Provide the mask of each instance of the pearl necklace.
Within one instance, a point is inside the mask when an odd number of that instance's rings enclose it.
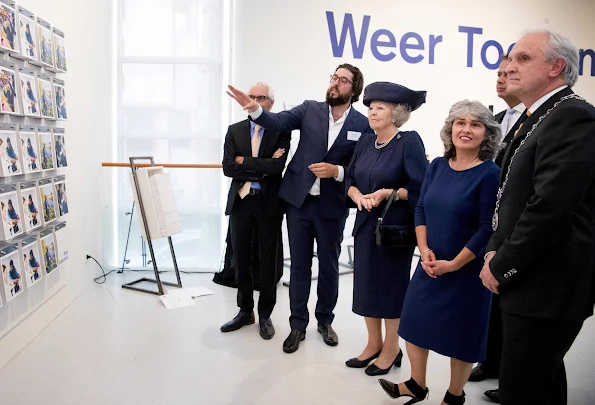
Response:
[[[378,149],[378,150],[383,148],[389,144],[392,139],[400,133],[400,131],[397,132],[397,133],[392,136],[389,140],[381,144],[378,143],[378,137],[376,138],[375,143],[375,148]]]

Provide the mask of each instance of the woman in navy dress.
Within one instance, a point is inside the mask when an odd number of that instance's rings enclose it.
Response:
[[[362,137],[358,142],[345,178],[347,193],[358,210],[354,227],[354,274],[353,311],[365,318],[368,334],[368,343],[359,357],[347,361],[346,366],[356,368],[366,368],[366,374],[373,376],[388,373],[393,365],[400,366],[402,357],[398,342],[399,337],[397,332],[404,298],[410,278],[410,271],[414,247],[397,248],[376,246],[375,227],[392,192],[396,190],[396,199],[389,208],[383,223],[394,225],[410,225],[413,233],[413,214],[428,163],[421,137],[414,131],[400,131],[400,127],[409,119],[411,111],[420,107],[425,101],[426,91],[413,91],[397,84],[380,82],[371,84],[365,89],[363,102],[369,109],[369,122],[376,135]],[[386,337],[382,338],[382,319],[385,319]],[[376,362],[368,367],[369,362],[377,358]]]
[[[500,148],[500,129],[491,112],[482,104],[466,100],[454,104],[440,134],[445,147],[445,157],[435,159],[428,169],[415,212],[416,233],[421,258],[406,294],[399,333],[407,342],[407,351],[411,366],[411,380],[398,385],[381,379],[380,383],[390,397],[412,396],[414,403],[423,400],[429,392],[426,386],[426,367],[429,350],[451,358],[451,382],[442,404],[459,405],[465,402],[463,389],[474,363],[485,359],[488,325],[492,294],[483,286],[479,276],[483,263],[483,254],[492,233],[491,220],[495,205],[500,171],[492,160]]]

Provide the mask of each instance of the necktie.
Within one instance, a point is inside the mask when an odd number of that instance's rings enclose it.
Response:
[[[519,127],[515,132],[514,136],[516,137],[516,136],[522,127],[524,123],[525,122],[521,123]],[[528,118],[529,117],[531,116],[531,112],[527,110],[526,114]]]
[[[260,132],[262,127],[256,124],[254,128],[254,133],[251,140],[252,157],[258,157],[258,151],[261,137]],[[244,183],[244,184],[238,192],[239,196],[243,199],[249,193],[251,185],[250,181]]]
[[[510,130],[512,117],[516,110],[512,108],[508,108],[506,111],[505,115],[501,124],[501,128],[502,138],[503,138],[507,135],[509,130]]]

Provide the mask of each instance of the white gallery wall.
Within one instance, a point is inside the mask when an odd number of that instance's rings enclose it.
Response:
[[[498,2],[455,0],[451,1],[421,0],[412,2],[377,0],[313,0],[291,1],[265,0],[234,0],[232,83],[245,90],[254,81],[266,81],[274,87],[277,99],[275,110],[283,109],[283,102],[296,105],[306,99],[324,100],[329,77],[339,63],[350,62],[362,70],[366,84],[376,81],[392,81],[414,89],[427,91],[427,103],[414,113],[404,129],[418,131],[424,141],[427,153],[433,158],[442,154],[439,132],[450,106],[455,102],[466,98],[479,100],[486,105],[494,105],[494,113],[503,110],[504,104],[495,93],[496,71],[484,66],[492,64],[497,68],[499,45],[505,52],[526,30],[548,28],[568,36],[579,48],[592,50],[584,59],[583,70],[574,91],[595,103],[595,30],[592,19],[595,14],[595,0],[572,0],[565,2],[546,0],[502,0]],[[245,113],[235,105],[232,109],[232,117],[235,121],[245,118]],[[354,106],[365,114],[366,110],[361,101]]]
[[[13,307],[3,309],[8,310],[7,321],[0,329],[0,361],[1,368],[92,283],[92,279],[98,274],[96,266],[91,260],[85,262],[85,251],[101,261],[103,208],[101,197],[101,160],[109,156],[111,124],[112,31],[111,0],[18,0],[17,3],[65,32],[68,73],[62,76],[66,82],[66,91],[68,103],[68,120],[56,123],[58,127],[65,127],[67,136],[68,168],[60,170],[60,174],[65,174],[68,186],[69,210],[67,225],[69,260],[59,267],[58,274],[52,274],[45,278],[49,282],[35,287],[44,287],[44,291],[34,291],[48,300],[35,311],[28,311],[26,302],[19,302],[20,297],[12,301]]]

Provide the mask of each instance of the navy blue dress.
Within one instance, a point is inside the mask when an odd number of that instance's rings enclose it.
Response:
[[[357,212],[353,233],[354,239],[354,269],[353,312],[362,316],[375,318],[394,319],[400,317],[404,298],[409,282],[413,248],[389,248],[376,245],[374,232],[377,222],[383,211],[386,202],[368,212],[365,208]],[[393,202],[384,220],[386,224],[413,224],[414,208],[417,202],[428,164],[423,143],[416,131],[400,132],[382,149],[375,149],[376,135],[369,135],[361,138],[357,145],[345,178],[346,192],[351,185],[356,187],[365,195],[383,188],[406,188],[408,192],[408,200]]]
[[[479,276],[483,263],[483,255],[491,234],[491,220],[495,205],[500,170],[494,162],[487,161],[470,169],[459,171],[452,170],[445,158],[437,158],[431,164],[424,181],[415,214],[415,226],[426,225],[428,246],[434,251],[437,260],[452,260],[467,246],[477,257],[457,271],[445,274],[435,279],[428,276],[419,263],[412,278],[405,300],[399,333],[406,341],[449,357],[470,363],[479,362],[485,360],[489,316],[491,304],[491,292],[483,286]]]

